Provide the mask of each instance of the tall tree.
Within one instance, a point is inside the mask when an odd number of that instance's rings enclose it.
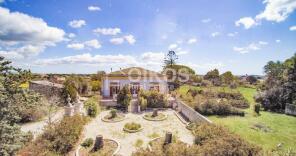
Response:
[[[234,81],[235,77],[233,75],[231,71],[228,71],[224,73],[221,75],[222,82],[226,84],[230,84]]]
[[[25,95],[23,90],[19,87],[21,83],[26,82],[30,71],[26,71],[10,66],[10,61],[4,60],[4,57],[0,56],[0,139],[0,155],[14,155],[17,150],[22,147],[23,144],[26,140],[26,136],[21,132],[20,128],[17,123],[19,122],[20,118],[19,113],[19,109],[21,105],[28,103],[31,99],[27,99],[26,95]]]
[[[164,60],[165,67],[169,66],[172,67],[175,63],[176,65],[176,61],[178,58],[177,53],[176,55],[175,51],[169,51],[166,56]]]

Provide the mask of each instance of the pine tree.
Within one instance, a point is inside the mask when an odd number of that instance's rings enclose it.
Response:
[[[26,98],[22,89],[19,87],[21,83],[26,81],[30,72],[15,68],[9,65],[12,62],[4,60],[4,57],[0,57],[0,139],[0,155],[3,156],[10,155],[14,155],[17,150],[20,149],[26,140],[26,135],[22,132],[17,124],[20,119],[19,114],[19,107],[17,107],[23,103],[21,102],[26,102]]]

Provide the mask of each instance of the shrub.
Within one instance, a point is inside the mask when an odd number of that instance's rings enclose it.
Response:
[[[85,148],[91,147],[93,145],[94,141],[92,138],[88,138],[84,140],[82,144],[81,142],[81,146]]]
[[[260,155],[261,153],[261,148],[249,143],[238,136],[230,132],[226,129],[220,126],[219,126],[212,124],[204,124],[197,127],[193,130],[193,133],[195,137],[195,144],[201,146],[200,149],[200,153],[204,153],[204,154],[213,156],[226,155],[238,155],[245,156]]]
[[[139,97],[139,103],[141,107],[142,112],[144,110],[146,110],[147,106],[147,99],[146,99],[143,97]]]
[[[156,91],[149,91],[147,95],[147,106],[151,108],[162,108],[167,106],[167,102],[165,98],[165,95],[160,93]]]
[[[260,110],[261,106],[260,104],[256,104],[255,103],[254,108],[255,113],[260,114]]]
[[[95,81],[91,81],[91,87],[92,91],[100,91],[101,89],[101,82],[98,80],[93,80]]]
[[[111,109],[110,113],[110,117],[113,118],[115,118],[117,115],[117,110],[113,109]]]
[[[57,123],[53,123],[53,124],[45,128],[44,132],[41,136],[37,137],[35,141],[30,143],[26,146],[20,151],[20,155],[65,155],[74,148],[75,144],[79,141],[79,138],[83,130],[83,127],[86,123],[86,118],[83,117],[79,115],[74,115],[76,116],[68,117],[64,117],[61,121]]]
[[[229,104],[224,101],[219,101],[215,99],[211,99],[204,102],[203,103],[196,106],[195,109],[197,111],[204,115],[235,115],[244,116],[244,112],[242,111],[240,111],[234,108]]]
[[[99,98],[96,96],[94,96],[90,98],[84,103],[84,107],[85,107],[87,111],[87,115],[91,117],[96,117],[97,113],[98,115],[99,109],[99,105],[98,101],[99,103]]]
[[[126,123],[124,126],[125,129],[132,130],[139,130],[141,127],[141,125],[137,123],[132,122],[130,123]]]
[[[247,100],[245,99],[238,100],[232,99],[234,100],[228,100],[228,102],[229,102],[231,106],[242,109],[250,108],[248,107],[250,106]]]
[[[129,90],[128,86],[124,86],[120,91],[118,95],[117,96],[117,104],[118,104],[126,110],[127,110],[128,107],[130,103],[132,97],[131,96],[130,90]]]

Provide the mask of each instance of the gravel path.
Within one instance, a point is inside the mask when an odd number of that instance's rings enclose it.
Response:
[[[21,126],[21,130],[25,132],[27,132],[31,131],[33,134],[35,138],[37,135],[42,133],[43,129],[46,125],[48,121],[48,118],[46,117],[41,121],[39,121],[30,123],[22,124]],[[64,113],[64,110],[62,109],[60,110],[59,110],[53,115],[52,120],[54,122],[58,121],[59,120],[63,117]]]
[[[168,118],[163,121],[148,121],[142,118],[143,114],[132,114],[130,113],[126,114],[126,119],[123,121],[115,123],[107,123],[102,121],[101,118],[108,114],[110,111],[105,111],[101,112],[98,116],[87,125],[85,126],[84,135],[85,138],[91,138],[95,139],[95,135],[102,134],[104,138],[111,138],[117,140],[121,144],[121,148],[119,154],[125,156],[129,156],[132,152],[136,150],[135,144],[138,139],[142,139],[143,143],[142,147],[147,147],[148,142],[154,137],[150,136],[154,133],[161,137],[164,136],[166,131],[170,131],[180,140],[189,144],[193,144],[193,136],[190,131],[186,129],[185,125],[176,117],[173,110],[167,110],[162,112],[167,114]],[[128,122],[136,122],[141,124],[144,128],[141,132],[133,133],[127,133],[122,131],[123,125]]]

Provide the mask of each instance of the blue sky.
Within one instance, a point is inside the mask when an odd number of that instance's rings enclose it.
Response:
[[[222,73],[229,70],[236,74],[262,74],[262,69],[268,60],[284,60],[292,56],[296,51],[296,0],[188,0],[184,1],[178,0],[73,0],[29,0],[0,0],[0,54],[13,61],[14,65],[24,68],[30,68],[33,72],[44,73],[94,73],[99,70],[109,71],[132,66],[139,66],[158,71],[162,70],[163,56],[169,50],[175,50],[179,56],[178,63],[187,65],[195,69],[198,74],[203,74],[211,69],[218,68]]]

